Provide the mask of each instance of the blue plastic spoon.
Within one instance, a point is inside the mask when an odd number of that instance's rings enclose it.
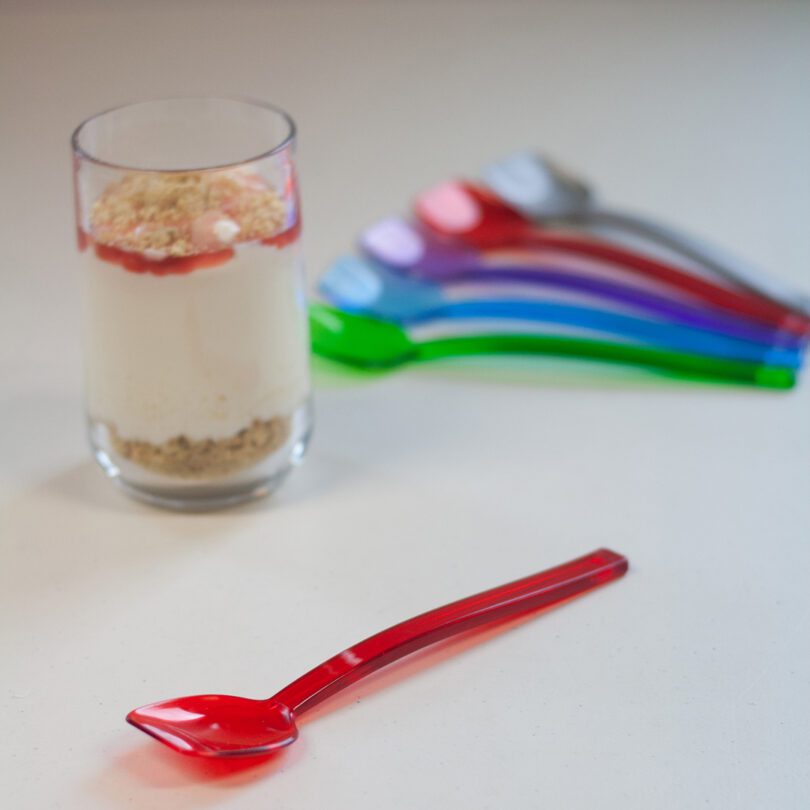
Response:
[[[522,299],[492,299],[452,300],[439,284],[401,276],[383,266],[348,255],[334,262],[319,282],[319,291],[334,305],[351,313],[368,315],[406,325],[413,325],[444,319],[471,319],[478,318],[520,320],[569,326],[650,343],[671,350],[792,368],[801,367],[801,355],[797,350],[725,337],[702,330],[620,314],[606,310],[557,302]]]

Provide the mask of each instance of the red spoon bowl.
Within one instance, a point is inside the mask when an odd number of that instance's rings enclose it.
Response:
[[[292,744],[298,738],[298,730],[290,708],[272,699],[259,700],[227,695],[198,695],[162,701],[133,710],[127,716],[127,722],[178,752],[204,757],[223,757],[265,755]]]

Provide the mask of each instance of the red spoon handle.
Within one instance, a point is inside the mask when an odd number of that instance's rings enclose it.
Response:
[[[463,181],[451,181],[428,190],[418,197],[415,204],[416,215],[428,227],[447,237],[457,239],[480,250],[517,247],[559,250],[599,259],[660,281],[676,289],[687,292],[723,310],[804,336],[810,335],[810,319],[778,303],[717,284],[670,264],[602,240],[546,230],[501,200],[491,191],[477,184]]]
[[[273,698],[291,709],[294,714],[300,714],[359,679],[410,653],[449,637],[496,620],[518,615],[557,603],[621,577],[628,570],[627,558],[606,549],[601,549],[559,566],[460,600],[412,618],[374,635],[345,650],[302,676],[276,694]]]
[[[667,264],[634,252],[600,241],[532,230],[525,236],[525,244],[530,247],[571,252],[607,261],[660,281],[674,288],[683,290],[725,311],[744,316],[803,335],[810,331],[810,322],[805,318],[780,305],[765,299],[726,288]]]

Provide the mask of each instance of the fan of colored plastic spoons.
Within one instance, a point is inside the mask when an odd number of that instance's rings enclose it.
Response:
[[[311,312],[314,351],[352,365],[381,368],[454,355],[501,353],[551,355],[631,365],[677,375],[782,388],[793,386],[810,334],[810,321],[792,295],[762,294],[750,272],[726,265],[716,273],[719,254],[702,253],[698,242],[638,220],[623,226],[697,263],[724,282],[682,267],[671,259],[571,228],[600,219],[587,188],[550,165],[524,158],[496,164],[487,171],[488,181],[507,201],[485,186],[465,181],[445,182],[424,192],[415,199],[416,223],[391,217],[366,228],[358,242],[365,257],[341,257],[322,276],[319,290],[334,308],[316,305]],[[428,340],[421,331],[407,332],[429,323],[433,330]],[[565,231],[547,226],[557,220],[570,225]]]

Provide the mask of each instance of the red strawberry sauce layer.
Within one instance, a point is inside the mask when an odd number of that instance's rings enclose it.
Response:
[[[109,263],[117,265],[130,272],[137,273],[146,273],[159,276],[186,274],[198,269],[209,268],[221,265],[229,261],[235,254],[234,247],[187,256],[156,259],[147,258],[143,253],[129,251],[93,241],[91,236],[79,229],[78,234],[79,251],[84,251],[88,246],[92,246],[98,258]],[[279,248],[284,247],[297,239],[301,231],[299,219],[294,225],[278,235],[260,240],[259,244]]]

